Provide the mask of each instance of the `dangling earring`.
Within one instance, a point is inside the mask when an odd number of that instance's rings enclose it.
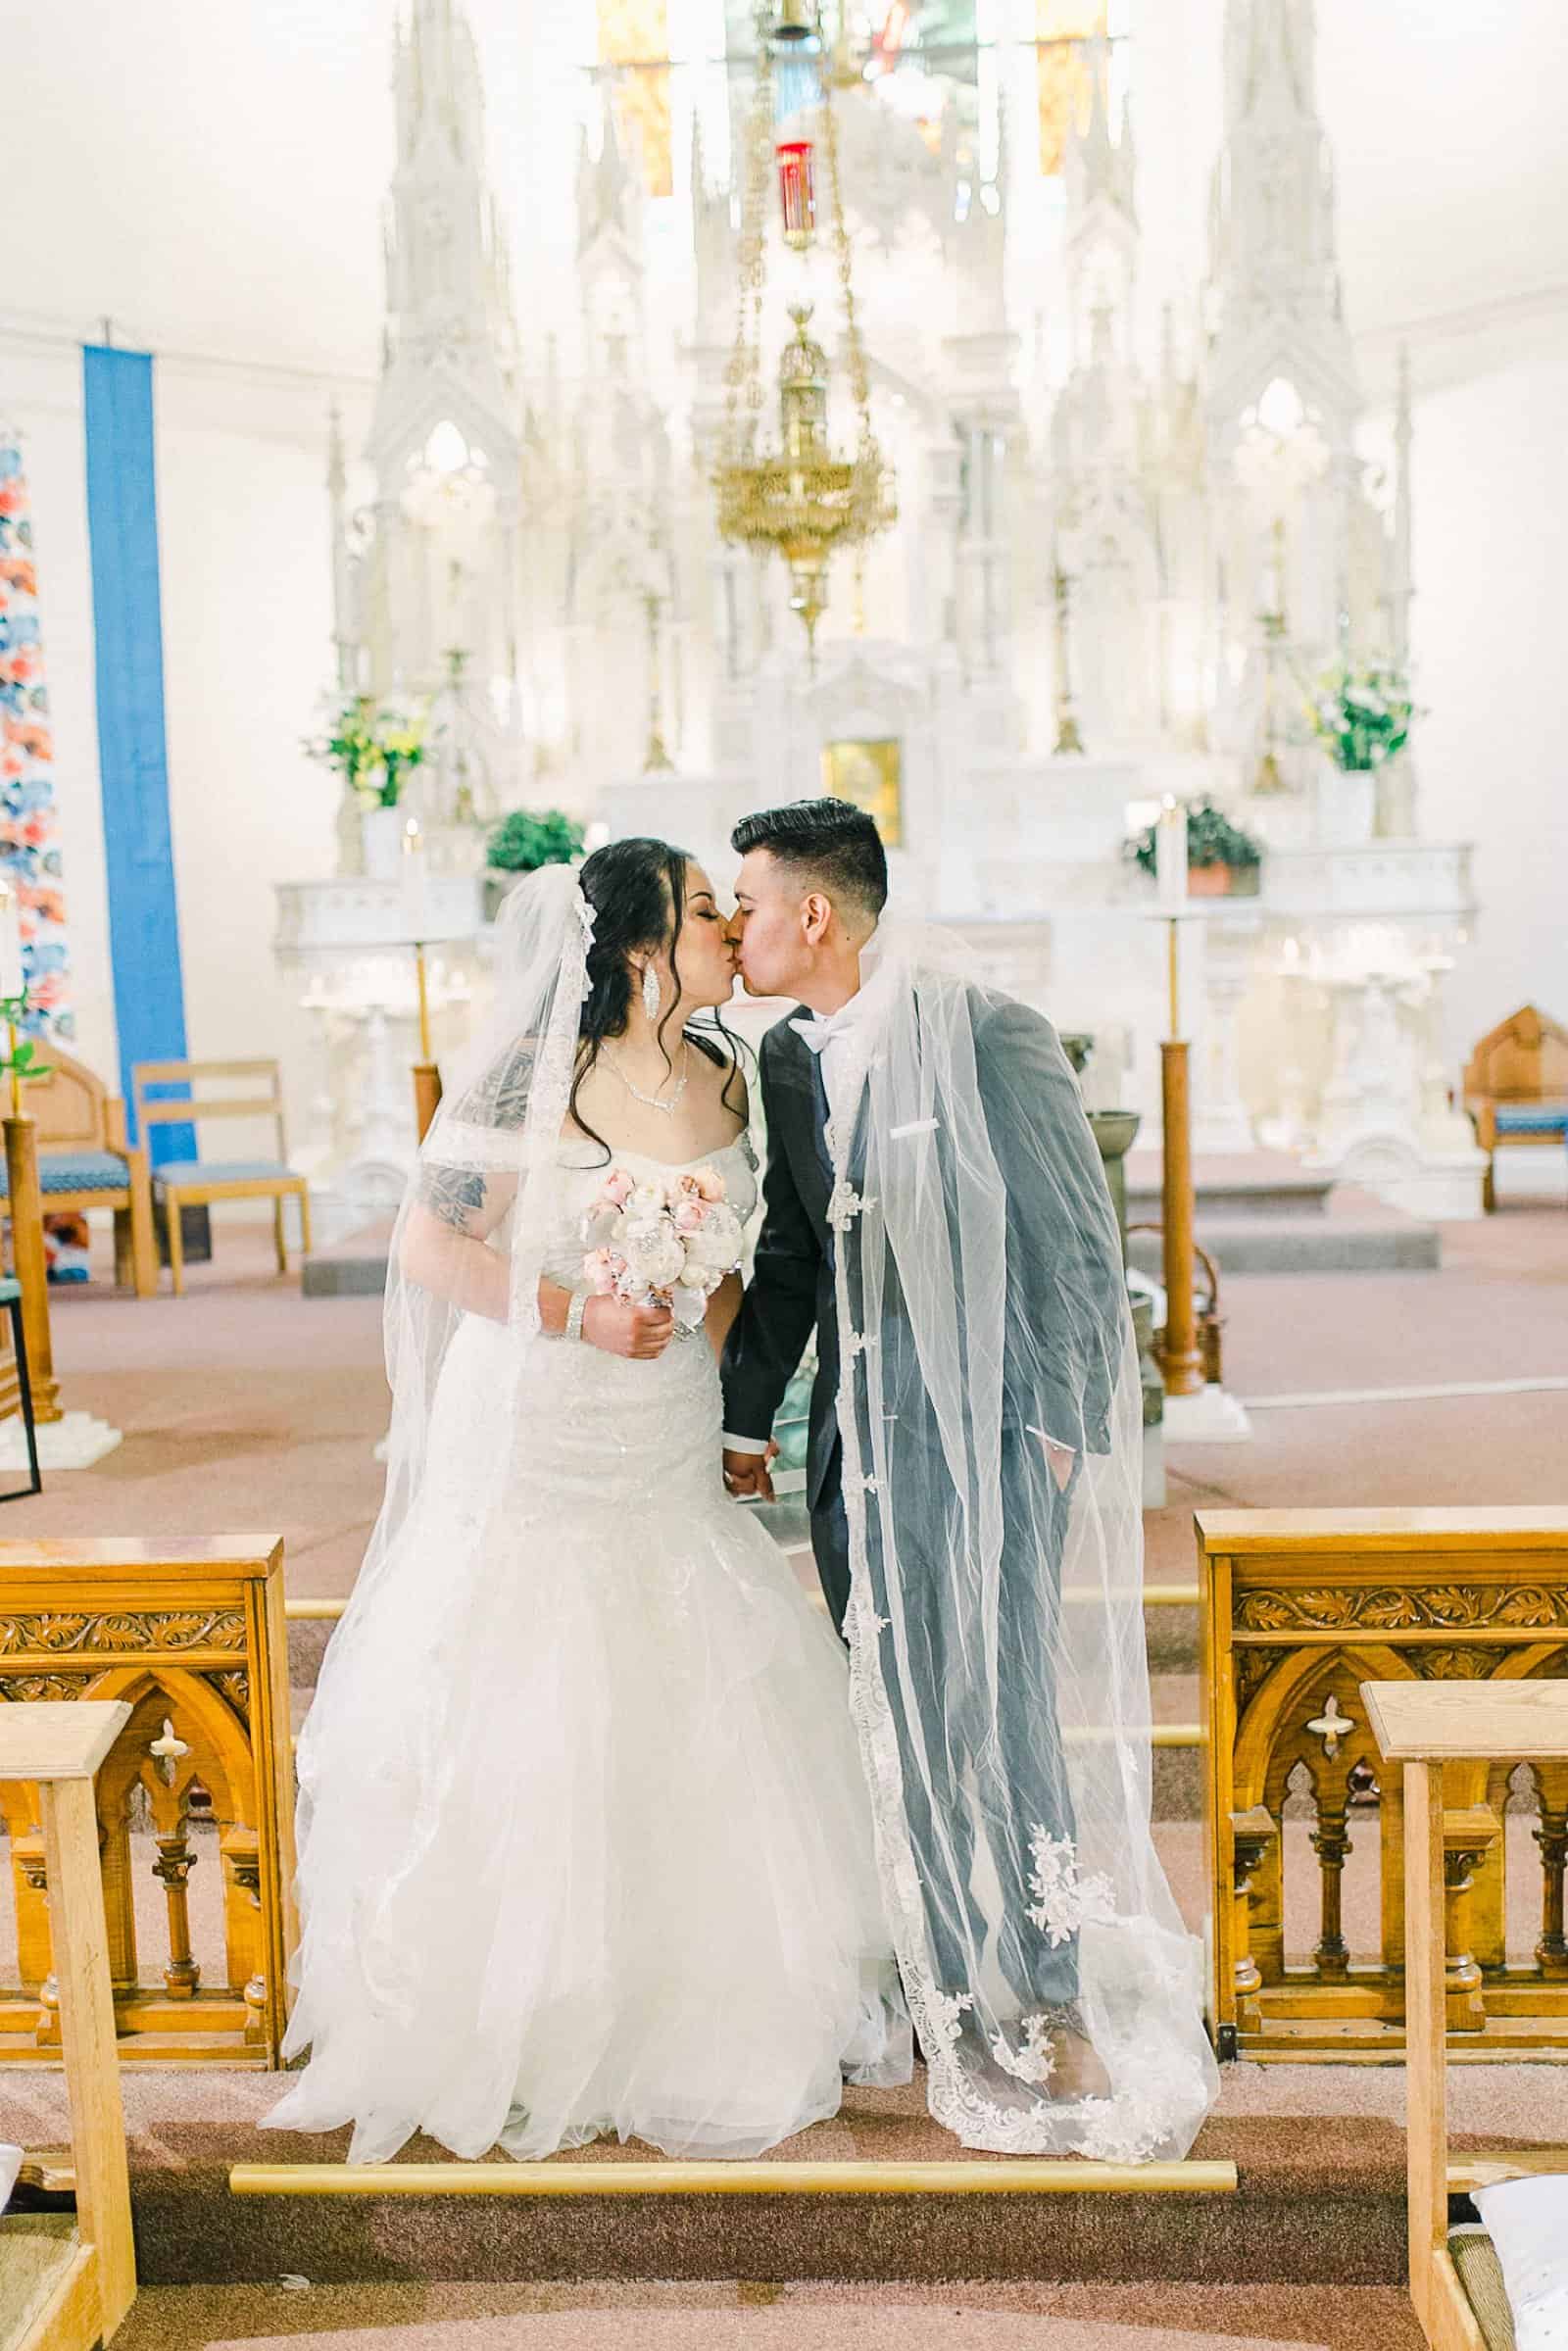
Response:
[[[657,1020],[662,1004],[662,992],[660,980],[654,966],[650,963],[644,970],[642,985],[642,999],[645,1012],[650,1022]]]

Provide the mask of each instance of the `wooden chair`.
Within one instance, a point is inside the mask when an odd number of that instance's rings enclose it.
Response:
[[[1480,1040],[1466,1068],[1463,1083],[1464,1107],[1471,1118],[1479,1147],[1488,1154],[1482,1199],[1487,1212],[1494,1210],[1494,1155],[1500,1145],[1562,1146],[1568,1139],[1568,1030],[1528,1004]]]
[[[25,1107],[36,1123],[39,1176],[46,1213],[109,1208],[114,1212],[117,1279],[130,1283],[139,1298],[157,1294],[157,1263],[147,1151],[127,1144],[123,1104],[83,1065],[50,1044],[44,1054],[50,1073],[26,1085]],[[9,1214],[7,1170],[0,1155],[0,1214]]]
[[[39,1791],[65,2072],[71,2116],[76,2218],[15,2213],[0,2219],[0,2351],[88,2351],[113,2337],[134,2299],[136,2287],[126,2151],[101,1879],[94,1776],[132,1711],[126,1702],[16,1702],[0,1705],[0,1781],[35,1783]]]
[[[1516,2158],[1489,2154],[1482,2164],[1450,2165],[1447,2160],[1444,1761],[1568,1760],[1568,1681],[1517,1680],[1362,1683],[1359,1690],[1382,1756],[1402,1766],[1406,2023],[1406,2124],[1410,2296],[1432,2351],[1492,2351],[1491,2331],[1482,2327],[1480,2298],[1467,2293],[1449,2244],[1448,2193],[1533,2172],[1568,2170],[1568,2148],[1522,2151]]]
[[[291,1196],[298,1200],[302,1252],[310,1253],[311,1234],[308,1179],[288,1167],[279,1066],[274,1059],[217,1062],[185,1060],[136,1064],[132,1074],[138,1134],[157,1124],[198,1124],[222,1116],[270,1121],[276,1136],[276,1158],[252,1161],[210,1161],[203,1159],[166,1163],[153,1174],[154,1195],[166,1208],[173,1294],[184,1295],[181,1208],[237,1199],[271,1199],[278,1273],[288,1272],[283,1203]],[[261,1089],[238,1095],[198,1096],[193,1089],[207,1083],[236,1081]],[[172,1085],[191,1087],[189,1100],[151,1099],[151,1091]]]

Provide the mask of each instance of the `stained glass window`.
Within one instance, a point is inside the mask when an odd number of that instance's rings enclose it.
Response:
[[[1062,171],[1069,132],[1088,101],[1088,62],[1082,43],[1108,32],[1106,0],[1035,0],[1040,164],[1043,176],[1057,176]]]
[[[598,60],[609,80],[617,127],[628,152],[639,151],[648,195],[668,198],[673,188],[668,0],[597,0]]]

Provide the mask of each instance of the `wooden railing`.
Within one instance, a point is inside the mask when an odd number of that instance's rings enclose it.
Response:
[[[1403,2044],[1405,2011],[1401,1796],[1386,1780],[1359,1691],[1361,1682],[1511,1681],[1568,1674],[1568,1512],[1488,1511],[1224,1512],[1199,1516],[1207,1773],[1205,1846],[1213,1919],[1209,2017],[1221,2054],[1311,2058],[1396,2054]],[[1446,2010],[1450,2055],[1568,2054],[1568,1960],[1563,1908],[1568,1847],[1568,1765],[1545,1756],[1453,1765],[1446,1777],[1443,1824],[1447,1961]],[[1358,1935],[1347,1930],[1345,1892],[1349,1870],[1362,1879],[1373,1924]],[[1510,1879],[1514,1913],[1531,1904],[1531,1933],[1509,1943]]]
[[[285,1954],[292,1948],[293,1813],[281,1543],[269,1541],[158,1547],[132,1543],[0,1543],[0,1701],[122,1700],[131,1713],[98,1776],[97,1804],[114,2008],[123,2057],[276,2066],[285,2020]],[[57,1980],[38,1789],[23,1782],[0,1788],[0,1816],[8,1832],[17,1962],[13,1981],[0,1985],[0,2058],[33,2063],[60,2045]],[[217,1865],[212,1935],[220,1956],[200,1957],[192,1922],[191,1874]],[[162,1888],[160,1932],[136,1902],[139,1856]]]
[[[1410,2292],[1431,2351],[1487,2351],[1487,2339],[1450,2252],[1449,2194],[1476,2185],[1478,2169],[1490,2181],[1564,2169],[1568,2148],[1491,2150],[1482,2164],[1450,2165],[1447,2148],[1445,2011],[1451,1997],[1446,1918],[1448,1905],[1448,1802],[1450,1775],[1478,1766],[1508,1768],[1529,1757],[1568,1766],[1568,1681],[1495,1677],[1444,1689],[1410,1682],[1363,1684],[1358,1694],[1392,1781],[1397,1774],[1407,1834],[1404,1857],[1404,1916],[1408,1927],[1407,2198]]]
[[[63,2051],[71,2117],[75,2228],[65,2232],[40,2299],[22,2322],[20,2335],[6,2326],[4,2338],[24,2351],[87,2351],[110,2342],[135,2296],[135,2274],[127,2161],[106,1940],[92,1780],[127,1725],[126,1705],[90,1703],[68,1709],[33,1703],[0,1709],[0,1789],[25,1784],[41,1820],[57,1944],[57,2014],[64,2028]],[[0,2222],[0,2231],[26,2226]]]

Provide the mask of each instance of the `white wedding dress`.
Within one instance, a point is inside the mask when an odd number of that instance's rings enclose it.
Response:
[[[317,2131],[354,2123],[351,2161],[385,2161],[419,2129],[467,2158],[496,2146],[534,2159],[612,2131],[680,2156],[751,2157],[838,2109],[843,2080],[908,2080],[911,2044],[883,1923],[869,1814],[839,1642],[770,1538],[722,1489],[718,1370],[705,1335],[675,1339],[657,1361],[632,1361],[468,1316],[452,1340],[435,1394],[424,1475],[334,1673],[331,1652],[300,1744],[302,1941],[288,2052],[313,2051],[268,2127]],[[602,1153],[566,1150],[562,1220],[545,1258],[553,1279],[578,1279],[580,1215],[605,1179]],[[745,1137],[715,1157],[742,1217],[757,1200],[755,1160]],[[665,1178],[682,1170],[619,1151],[614,1159]]]

